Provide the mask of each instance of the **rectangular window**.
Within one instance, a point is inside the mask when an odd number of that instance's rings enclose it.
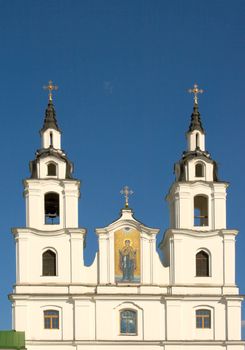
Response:
[[[120,312],[120,333],[123,335],[136,335],[137,331],[137,314],[135,311],[131,310],[124,310]]]
[[[44,312],[44,328],[47,329],[59,329],[59,312],[55,310],[47,310],[45,311]]]
[[[196,313],[196,328],[203,328],[201,329],[207,328],[211,328],[211,314],[210,310],[207,310],[203,309],[201,310],[197,310]]]

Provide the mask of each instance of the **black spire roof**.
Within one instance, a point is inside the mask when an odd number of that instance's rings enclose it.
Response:
[[[200,132],[205,133],[205,131],[202,125],[201,118],[201,116],[198,109],[198,104],[196,103],[194,103],[193,112],[191,116],[191,121],[188,132],[191,132],[195,130],[199,130]]]
[[[41,130],[41,133],[48,129],[49,128],[54,129],[58,131],[60,131],[59,127],[58,126],[56,118],[56,114],[52,100],[50,99],[48,103],[48,105],[45,112],[45,117],[43,127]]]

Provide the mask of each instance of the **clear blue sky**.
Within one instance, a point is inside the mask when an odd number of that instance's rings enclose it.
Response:
[[[185,133],[189,124],[193,101],[187,91],[196,81],[206,92],[200,97],[200,109],[207,134],[207,148],[219,165],[220,178],[231,183],[228,198],[228,227],[241,230],[237,242],[237,279],[241,292],[245,294],[244,255],[245,242],[244,221],[245,170],[244,161],[245,138],[244,76],[245,48],[245,0],[199,0],[166,1],[160,0],[100,0],[66,1],[0,0],[0,61],[1,165],[1,187],[0,256],[2,267],[0,271],[0,329],[11,328],[11,308],[7,297],[15,280],[15,249],[9,228],[25,226],[25,208],[22,193],[22,179],[29,176],[28,161],[34,158],[35,151],[40,145],[39,134],[47,102],[47,94],[41,88],[50,79],[60,86],[55,96],[55,104],[59,125],[63,132],[63,147],[75,165],[75,176],[82,180],[80,207],[80,226],[88,228],[87,245],[85,256],[87,265],[92,262],[98,244],[93,229],[105,226],[117,218],[123,202],[119,192],[125,183],[135,190],[131,202],[136,217],[147,225],[161,228],[160,238],[168,225],[168,209],[164,198],[173,179],[173,165],[181,156],[186,147]]]

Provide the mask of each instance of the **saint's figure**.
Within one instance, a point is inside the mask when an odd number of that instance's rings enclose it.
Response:
[[[133,281],[134,279],[134,272],[136,269],[136,252],[130,244],[130,240],[126,239],[128,240],[125,240],[125,244],[121,250],[119,250],[120,258],[120,271],[121,269],[123,275],[122,277],[122,281]]]

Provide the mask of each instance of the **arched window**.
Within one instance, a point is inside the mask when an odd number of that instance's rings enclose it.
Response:
[[[44,313],[44,328],[47,329],[59,329],[59,311],[53,310],[45,310]]]
[[[120,313],[120,333],[124,335],[136,335],[137,333],[137,312],[132,310],[122,310]]]
[[[196,133],[196,148],[200,147],[199,142],[199,133]]]
[[[45,194],[44,203],[45,201],[45,224],[59,224],[59,194],[58,194],[54,192],[49,192]]]
[[[50,176],[56,176],[57,174],[57,170],[56,172],[57,167],[55,163],[49,163],[47,166],[47,175]]]
[[[208,226],[208,198],[202,195],[198,195],[194,197],[194,226]]]
[[[209,276],[209,254],[202,250],[196,254],[196,276],[202,277],[200,276],[204,276],[203,277]]]
[[[204,165],[200,163],[197,163],[195,166],[195,176],[198,177],[203,177],[204,175]]]
[[[49,249],[50,250],[45,251],[42,256],[42,275],[45,276],[56,276],[56,255],[53,251]]]
[[[53,134],[54,133],[50,132],[50,146],[53,146]]]
[[[211,311],[207,309],[200,309],[196,310],[196,328],[211,328]]]

